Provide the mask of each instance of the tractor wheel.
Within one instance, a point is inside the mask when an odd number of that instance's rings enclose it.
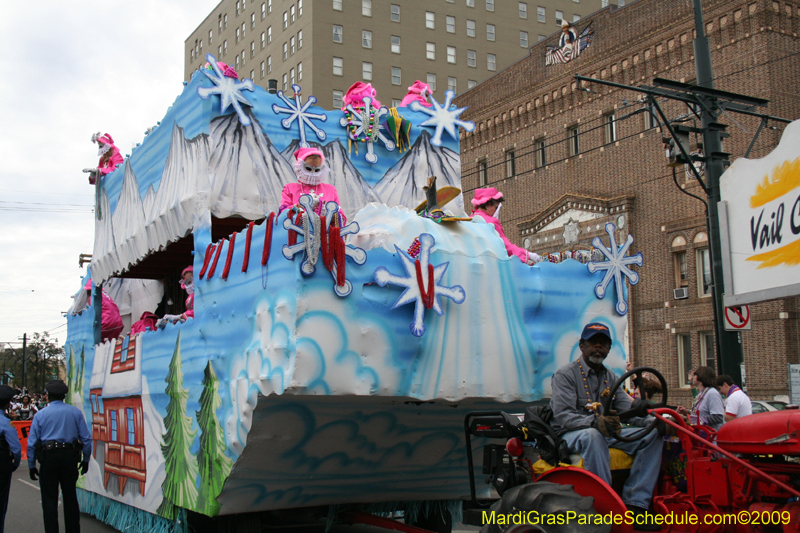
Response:
[[[593,525],[589,518],[596,514],[594,507],[594,498],[580,496],[574,490],[572,485],[565,485],[544,481],[514,487],[505,492],[501,500],[493,504],[485,516],[494,522],[486,525],[481,529],[481,533],[514,533],[533,532],[556,533],[609,533],[611,525]],[[584,520],[580,520],[581,516],[585,516]]]

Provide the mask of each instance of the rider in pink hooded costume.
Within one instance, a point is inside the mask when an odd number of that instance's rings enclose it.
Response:
[[[295,162],[294,167],[298,182],[286,184],[283,189],[279,212],[298,205],[300,198],[303,194],[311,194],[320,198],[320,204],[332,201],[340,203],[337,190],[333,185],[323,182],[329,176],[329,168],[324,164],[325,160],[321,151],[316,148],[301,148],[294,152]],[[339,213],[344,217],[344,213],[340,209]]]
[[[117,304],[102,290],[101,334],[102,341],[117,338],[120,334],[124,327],[122,319]],[[84,288],[87,292],[92,290],[92,282],[88,280]],[[89,305],[91,305],[91,298],[89,298]]]
[[[416,101],[425,107],[432,107],[432,104],[428,101],[428,97],[432,92],[429,85],[418,80],[416,80],[412,86],[408,87],[408,94],[403,98],[399,107],[408,107],[412,102]]]
[[[493,224],[497,232],[502,239],[509,256],[517,256],[522,262],[530,265],[541,261],[540,256],[532,252],[528,252],[524,249],[515,245],[509,241],[504,232],[501,223],[494,216],[499,208],[499,204],[504,200],[503,193],[492,187],[476,189],[475,194],[471,202],[473,206],[473,217],[477,216],[482,218],[488,223]]]
[[[106,175],[114,171],[117,165],[123,163],[123,158],[120,153],[119,149],[115,146],[113,138],[107,133],[103,135],[96,134],[93,139],[98,145],[98,155],[100,158],[98,165],[98,170],[101,175]]]

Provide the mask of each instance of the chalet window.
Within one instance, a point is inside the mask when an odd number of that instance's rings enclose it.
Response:
[[[130,408],[126,408],[127,422],[126,428],[127,430],[127,442],[130,446],[136,444],[135,433],[134,413],[134,409]]]
[[[110,439],[112,442],[116,442],[118,437],[118,428],[117,411],[113,409],[110,413],[110,418],[111,434]]]
[[[120,363],[125,363],[127,360],[128,349],[130,338],[130,336],[125,336],[123,339],[121,352],[120,355]]]
[[[104,414],[104,403],[102,397],[98,396],[97,399],[98,405],[98,409],[100,414]]]
[[[98,412],[97,403],[97,398],[95,394],[91,394],[90,396],[90,400],[93,414]]]

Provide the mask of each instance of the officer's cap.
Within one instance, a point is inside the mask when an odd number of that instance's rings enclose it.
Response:
[[[12,388],[6,385],[0,385],[0,403],[8,401],[12,399],[16,393]]]
[[[68,392],[68,388],[66,384],[61,380],[53,380],[46,385],[45,389],[48,394],[59,395],[66,395]]]

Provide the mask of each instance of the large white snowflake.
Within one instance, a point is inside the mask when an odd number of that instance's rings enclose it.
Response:
[[[205,57],[213,70],[202,69],[202,71],[214,84],[213,88],[199,87],[197,90],[198,96],[204,100],[213,94],[218,94],[221,100],[220,113],[224,114],[228,108],[232,106],[235,110],[242,125],[247,126],[251,124],[250,118],[244,113],[240,104],[252,106],[248,99],[240,93],[244,90],[254,91],[254,84],[251,79],[247,79],[243,82],[224,76],[217,65],[216,57],[208,53]]]
[[[439,316],[443,316],[443,310],[438,297],[442,296],[452,299],[457,305],[465,301],[465,290],[460,286],[447,287],[440,284],[442,278],[448,267],[449,261],[433,267],[433,287],[428,286],[429,278],[430,251],[435,243],[434,236],[424,233],[419,236],[420,246],[419,260],[412,259],[406,252],[395,246],[406,270],[407,277],[402,277],[391,273],[384,267],[378,267],[374,273],[374,277],[379,286],[383,287],[389,284],[405,287],[405,290],[393,305],[392,309],[415,301],[414,319],[410,326],[411,333],[420,338],[425,332],[424,318],[425,306],[423,292],[429,293],[432,297],[432,308]],[[422,287],[418,281],[418,274],[422,281]]]
[[[301,97],[301,87],[293,83],[292,88],[294,92],[294,101],[289,101],[281,90],[277,91],[277,96],[285,103],[287,107],[282,107],[274,103],[272,109],[275,114],[289,114],[289,116],[281,121],[282,127],[287,130],[291,129],[293,122],[297,121],[299,129],[300,139],[300,146],[306,148],[310,146],[306,139],[306,132],[305,127],[308,126],[316,135],[319,140],[324,141],[327,135],[325,131],[320,129],[317,125],[313,123],[313,120],[327,121],[327,115],[320,113],[314,113],[308,112],[308,108],[318,101],[314,96],[310,96],[304,105],[302,104]]]
[[[457,108],[451,109],[451,103],[455,95],[455,91],[449,90],[445,92],[445,103],[441,105],[431,96],[432,108],[425,107],[416,101],[411,103],[409,107],[412,111],[421,112],[427,114],[431,117],[419,125],[422,126],[435,126],[435,133],[431,140],[432,145],[441,146],[442,131],[446,130],[453,139],[458,139],[458,135],[457,128],[460,127],[471,133],[475,128],[474,122],[463,121],[458,118],[467,108]]]
[[[631,285],[637,284],[639,280],[639,274],[631,270],[628,266],[636,265],[641,267],[643,263],[643,256],[641,252],[631,256],[626,256],[628,249],[634,241],[633,237],[629,234],[625,242],[618,247],[616,243],[615,234],[616,226],[612,223],[606,223],[605,229],[610,239],[610,245],[608,249],[599,237],[595,237],[592,242],[593,246],[603,252],[607,259],[606,261],[588,262],[588,272],[606,271],[604,279],[595,286],[595,295],[601,299],[605,296],[607,287],[613,278],[615,284],[617,299],[615,308],[619,315],[625,315],[628,309],[628,305],[624,295],[624,281],[623,276],[627,277]]]
[[[384,106],[377,108],[372,108],[372,98],[364,96],[363,101],[365,105],[363,109],[358,109],[353,108],[352,104],[348,104],[346,108],[349,112],[351,116],[345,116],[340,119],[340,125],[344,127],[351,126],[352,130],[348,129],[348,137],[355,142],[360,142],[362,133],[367,147],[366,161],[372,164],[378,162],[378,157],[374,152],[374,143],[378,141],[382,142],[388,151],[393,151],[397,145],[394,142],[383,134],[380,130],[380,125],[384,116],[388,114],[388,109]]]
[[[323,217],[314,216],[312,206],[315,198],[308,194],[303,194],[298,203],[304,208],[303,219],[303,227],[298,226],[291,220],[287,218],[284,222],[284,228],[293,230],[303,237],[304,240],[293,245],[283,245],[282,252],[285,258],[291,260],[297,254],[302,254],[301,272],[305,275],[310,276],[315,272],[320,247],[321,237],[318,230],[322,227],[322,218],[325,222],[325,227],[330,227],[330,221],[338,215],[339,206],[336,202],[330,201],[325,204],[325,213]],[[347,244],[344,250],[345,256],[351,258],[356,264],[361,265],[366,261],[366,253],[363,249]],[[334,292],[341,297],[349,295],[352,289],[352,283],[347,279],[343,286],[336,285],[337,275],[337,265],[335,261],[331,271],[334,281]],[[341,239],[360,230],[358,223],[352,222],[341,228],[340,233]]]

